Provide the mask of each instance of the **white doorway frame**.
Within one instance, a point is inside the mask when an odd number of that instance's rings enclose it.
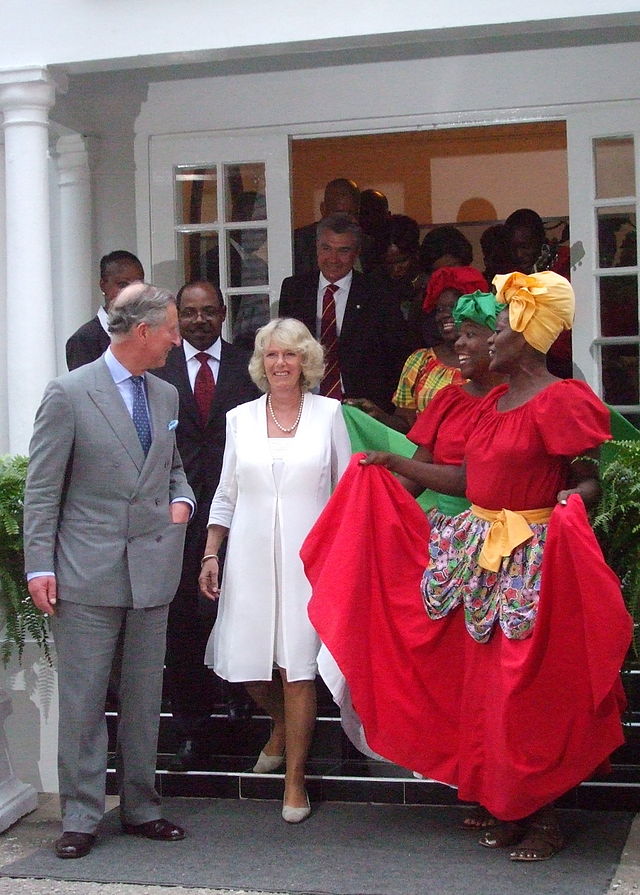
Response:
[[[584,184],[593,182],[593,166],[584,150],[589,128],[595,121],[610,122],[612,133],[630,130],[621,123],[639,115],[640,101],[627,101],[503,110],[487,109],[461,113],[435,113],[343,121],[306,123],[284,126],[245,128],[239,131],[223,130],[210,132],[209,136],[217,138],[281,138],[279,168],[289,165],[289,141],[296,139],[313,139],[422,130],[438,130],[555,121],[564,121],[567,128],[567,155],[571,241],[584,246],[584,260],[571,276],[578,297],[574,341],[574,356],[586,379],[596,392],[601,393],[601,382],[598,352],[593,350],[599,335],[597,327],[597,302],[594,257],[597,249],[591,211],[587,212],[582,195]],[[149,166],[147,154],[149,137],[140,133],[136,141],[136,158],[138,162],[138,189],[137,194],[139,251],[150,260],[150,235],[151,231]],[[289,217],[279,213],[278,243],[288,249],[291,239],[290,199],[286,204]],[[289,262],[281,261],[279,274],[287,275],[291,270]],[[164,139],[178,141],[187,136],[203,137],[199,135],[164,135]],[[640,147],[640,129],[636,145]],[[278,295],[272,294],[272,306]],[[530,204],[535,208],[535,195]]]

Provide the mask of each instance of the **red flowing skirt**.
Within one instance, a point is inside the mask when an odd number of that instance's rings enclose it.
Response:
[[[377,466],[360,466],[356,455],[300,552],[313,590],[308,615],[344,676],[370,748],[386,759],[458,788],[460,799],[479,802],[504,821],[525,817],[589,777],[624,740],[619,714],[625,704],[619,672],[631,639],[631,621],[623,602],[617,578],[605,563],[578,496],[553,511],[546,542],[538,614],[533,634],[525,640],[509,640],[497,628],[487,643],[477,643],[467,634],[460,606],[442,620],[429,620],[422,604],[420,581],[427,562],[428,523],[420,508],[388,471]]]

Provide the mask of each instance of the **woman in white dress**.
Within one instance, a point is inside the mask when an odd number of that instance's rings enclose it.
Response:
[[[199,582],[204,595],[220,602],[216,624],[210,638],[205,659],[222,679],[244,683],[251,696],[273,719],[272,733],[253,770],[260,773],[276,770],[286,761],[283,819],[294,824],[311,814],[303,776],[316,718],[315,680],[320,642],[307,616],[307,605],[312,593],[299,556],[300,546],[328,500],[352,453],[339,402],[310,392],[320,382],[324,370],[323,349],[303,323],[290,318],[274,320],[258,331],[248,372],[265,395],[228,411],[224,460],[220,481],[211,506],[206,547]],[[228,534],[228,543],[222,584],[218,580],[218,550]]]

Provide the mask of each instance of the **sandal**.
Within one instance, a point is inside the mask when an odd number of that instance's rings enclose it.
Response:
[[[482,830],[495,827],[500,822],[488,810],[481,805],[478,805],[471,809],[465,816],[461,825],[462,829],[474,831],[478,830]]]
[[[548,860],[560,851],[564,845],[564,840],[557,819],[553,817],[547,817],[547,823],[540,820],[531,822],[526,834],[519,843],[519,847],[510,853],[510,860],[515,861],[524,861],[528,862]]]
[[[526,833],[526,829],[521,823],[513,822],[497,822],[495,826],[485,831],[478,841],[480,845],[489,848],[501,848],[511,846],[521,842]]]

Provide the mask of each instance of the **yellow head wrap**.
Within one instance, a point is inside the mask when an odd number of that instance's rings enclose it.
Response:
[[[562,331],[571,329],[575,308],[575,298],[573,290],[567,279],[551,271],[544,271],[533,275],[526,275],[518,272],[494,276],[493,283],[497,290],[496,300],[508,305],[510,326],[514,331],[521,332],[525,339],[532,347],[545,354]]]

